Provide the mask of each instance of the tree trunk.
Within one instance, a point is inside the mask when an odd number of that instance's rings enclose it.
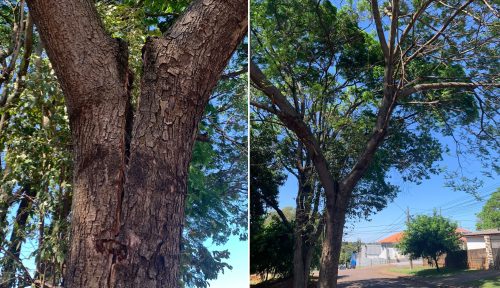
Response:
[[[316,223],[312,223],[309,215],[311,208],[310,202],[312,197],[313,189],[311,182],[311,174],[299,169],[299,175],[298,179],[299,184],[296,202],[296,210],[294,234],[294,248],[293,271],[293,288],[302,288],[307,287],[309,278],[312,255],[313,250],[316,240],[314,237],[315,232],[312,228]]]
[[[436,266],[437,271],[439,272],[440,271],[438,263],[438,257],[434,257],[436,258],[433,258]]]
[[[293,277],[293,288],[303,288],[307,287],[309,279],[311,263],[313,254],[313,247],[311,247],[305,243],[303,238],[297,236],[295,239],[293,266],[294,264]]]
[[[346,197],[344,191],[340,191],[338,185],[335,185],[333,190],[325,190],[326,196],[326,219],[325,223],[326,229],[325,236],[323,240],[321,261],[320,264],[320,271],[318,285],[319,288],[332,288],[337,287],[338,267],[341,249],[343,232],[345,221],[346,210],[349,197]]]
[[[28,4],[64,92],[70,120],[74,151],[74,173],[71,239],[64,280],[64,287],[178,287],[179,247],[184,219],[184,202],[186,195],[187,172],[197,128],[210,94],[227,62],[246,32],[247,22],[247,0],[212,1],[196,0],[162,38],[149,38],[143,50],[144,70],[141,95],[132,129],[129,93],[130,87],[126,44],[105,34],[92,0],[28,0]]]

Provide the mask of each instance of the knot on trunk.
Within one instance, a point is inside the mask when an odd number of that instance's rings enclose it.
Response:
[[[121,243],[120,242],[113,239],[100,239],[96,240],[96,250],[100,253],[105,253],[112,254],[118,261],[123,260],[127,258],[127,247],[125,244]]]

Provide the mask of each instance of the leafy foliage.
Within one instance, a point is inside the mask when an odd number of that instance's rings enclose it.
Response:
[[[481,230],[488,229],[493,229],[500,228],[500,189],[496,189],[498,190],[492,194],[482,209],[477,215],[478,217],[478,221],[476,225],[477,229]]]
[[[402,240],[397,245],[398,249],[400,249],[401,253],[408,255],[412,258],[415,259],[420,257],[427,258],[434,261],[436,265],[436,269],[439,271],[437,260],[443,254],[459,250],[460,246],[460,235],[456,231],[458,225],[439,215],[428,216],[426,215],[419,215],[408,224],[407,230],[405,230]]]
[[[277,200],[279,188],[284,182],[286,177],[282,170],[281,164],[277,160],[275,156],[277,140],[276,137],[276,131],[274,131],[272,126],[264,124],[253,126],[251,131],[252,143],[250,150],[250,225],[251,233],[257,233],[263,217],[266,213],[266,207],[269,207],[265,200],[277,205]]]
[[[276,277],[282,277],[284,278],[292,275],[293,269],[293,248],[294,244],[293,239],[293,221],[290,227],[286,226],[278,217],[272,217],[269,224],[264,226],[256,233],[251,233],[250,250],[250,273],[255,274],[267,275],[270,274]]]
[[[343,2],[325,1],[253,0],[252,5],[252,43],[254,70],[257,76],[253,77],[252,104],[258,121],[266,121],[280,127],[279,139],[284,149],[277,154],[289,172],[296,175],[301,187],[303,171],[314,171],[305,179],[332,187],[339,182],[340,192],[321,193],[323,208],[325,193],[333,204],[340,198],[350,200],[347,215],[354,217],[365,217],[385,207],[397,194],[399,188],[390,183],[389,175],[398,172],[404,180],[418,183],[443,170],[438,164],[444,154],[454,151],[459,163],[459,171],[449,171],[448,179],[453,179],[447,185],[462,190],[478,183],[475,179],[468,179],[462,168],[462,157],[472,156],[481,160],[489,177],[498,172],[498,115],[499,108],[498,87],[498,9],[483,1],[395,1],[382,3],[375,1],[349,1],[342,8]],[[320,277],[321,286],[333,286],[335,282],[332,271],[338,254],[325,263],[325,277]],[[297,212],[317,202],[313,192],[302,196],[299,188],[297,199]],[[316,221],[305,221],[304,227],[310,227]],[[341,244],[324,242],[333,249]],[[320,159],[313,165],[312,157]],[[324,183],[318,182],[316,172]],[[296,225],[302,225],[298,216]],[[453,172],[460,177],[451,177]]]

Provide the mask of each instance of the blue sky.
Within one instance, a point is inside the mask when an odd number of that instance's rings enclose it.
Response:
[[[476,215],[481,209],[488,197],[478,200],[472,195],[462,191],[456,191],[444,185],[446,181],[444,174],[432,175],[430,179],[423,181],[420,186],[413,183],[404,182],[397,173],[392,173],[390,181],[399,186],[401,191],[395,199],[385,209],[370,217],[370,221],[362,220],[348,220],[345,231],[344,241],[355,241],[359,239],[364,242],[373,242],[383,239],[391,234],[405,229],[406,209],[409,208],[411,215],[422,214],[432,214],[435,209],[443,215],[457,222],[460,227],[470,230],[475,230]],[[500,179],[486,177],[481,172],[481,164],[478,159],[461,157],[462,173],[470,178],[475,176],[484,182],[482,187],[477,190],[478,195],[488,196],[500,187]],[[289,206],[295,207],[295,197],[297,190],[297,183],[294,175],[289,175],[287,181],[280,189],[279,202],[281,208]],[[443,155],[443,159],[438,165],[445,167],[450,171],[457,171],[458,163],[451,141],[444,139],[444,143],[449,144],[451,153]]]
[[[230,238],[230,239],[222,249],[227,249],[231,252],[229,261],[226,261],[232,266],[233,270],[226,270],[224,274],[219,274],[219,278],[213,281],[210,281],[210,287],[217,288],[222,288],[245,287],[248,285],[249,277],[249,270],[248,241],[239,241],[239,239],[236,235]],[[217,247],[218,250],[222,247]]]

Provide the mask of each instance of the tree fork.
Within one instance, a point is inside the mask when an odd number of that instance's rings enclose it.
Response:
[[[214,1],[206,0],[195,1],[162,38],[150,38],[144,48],[144,74],[141,85],[141,94],[133,125],[129,100],[131,83],[126,62],[126,45],[105,33],[92,0],[28,0],[28,4],[64,93],[68,110],[74,148],[74,187],[71,241],[64,279],[64,287],[178,287],[179,246],[184,218],[184,202],[187,191],[187,172],[198,125],[211,92],[230,57],[246,33],[247,23],[247,0]]]

